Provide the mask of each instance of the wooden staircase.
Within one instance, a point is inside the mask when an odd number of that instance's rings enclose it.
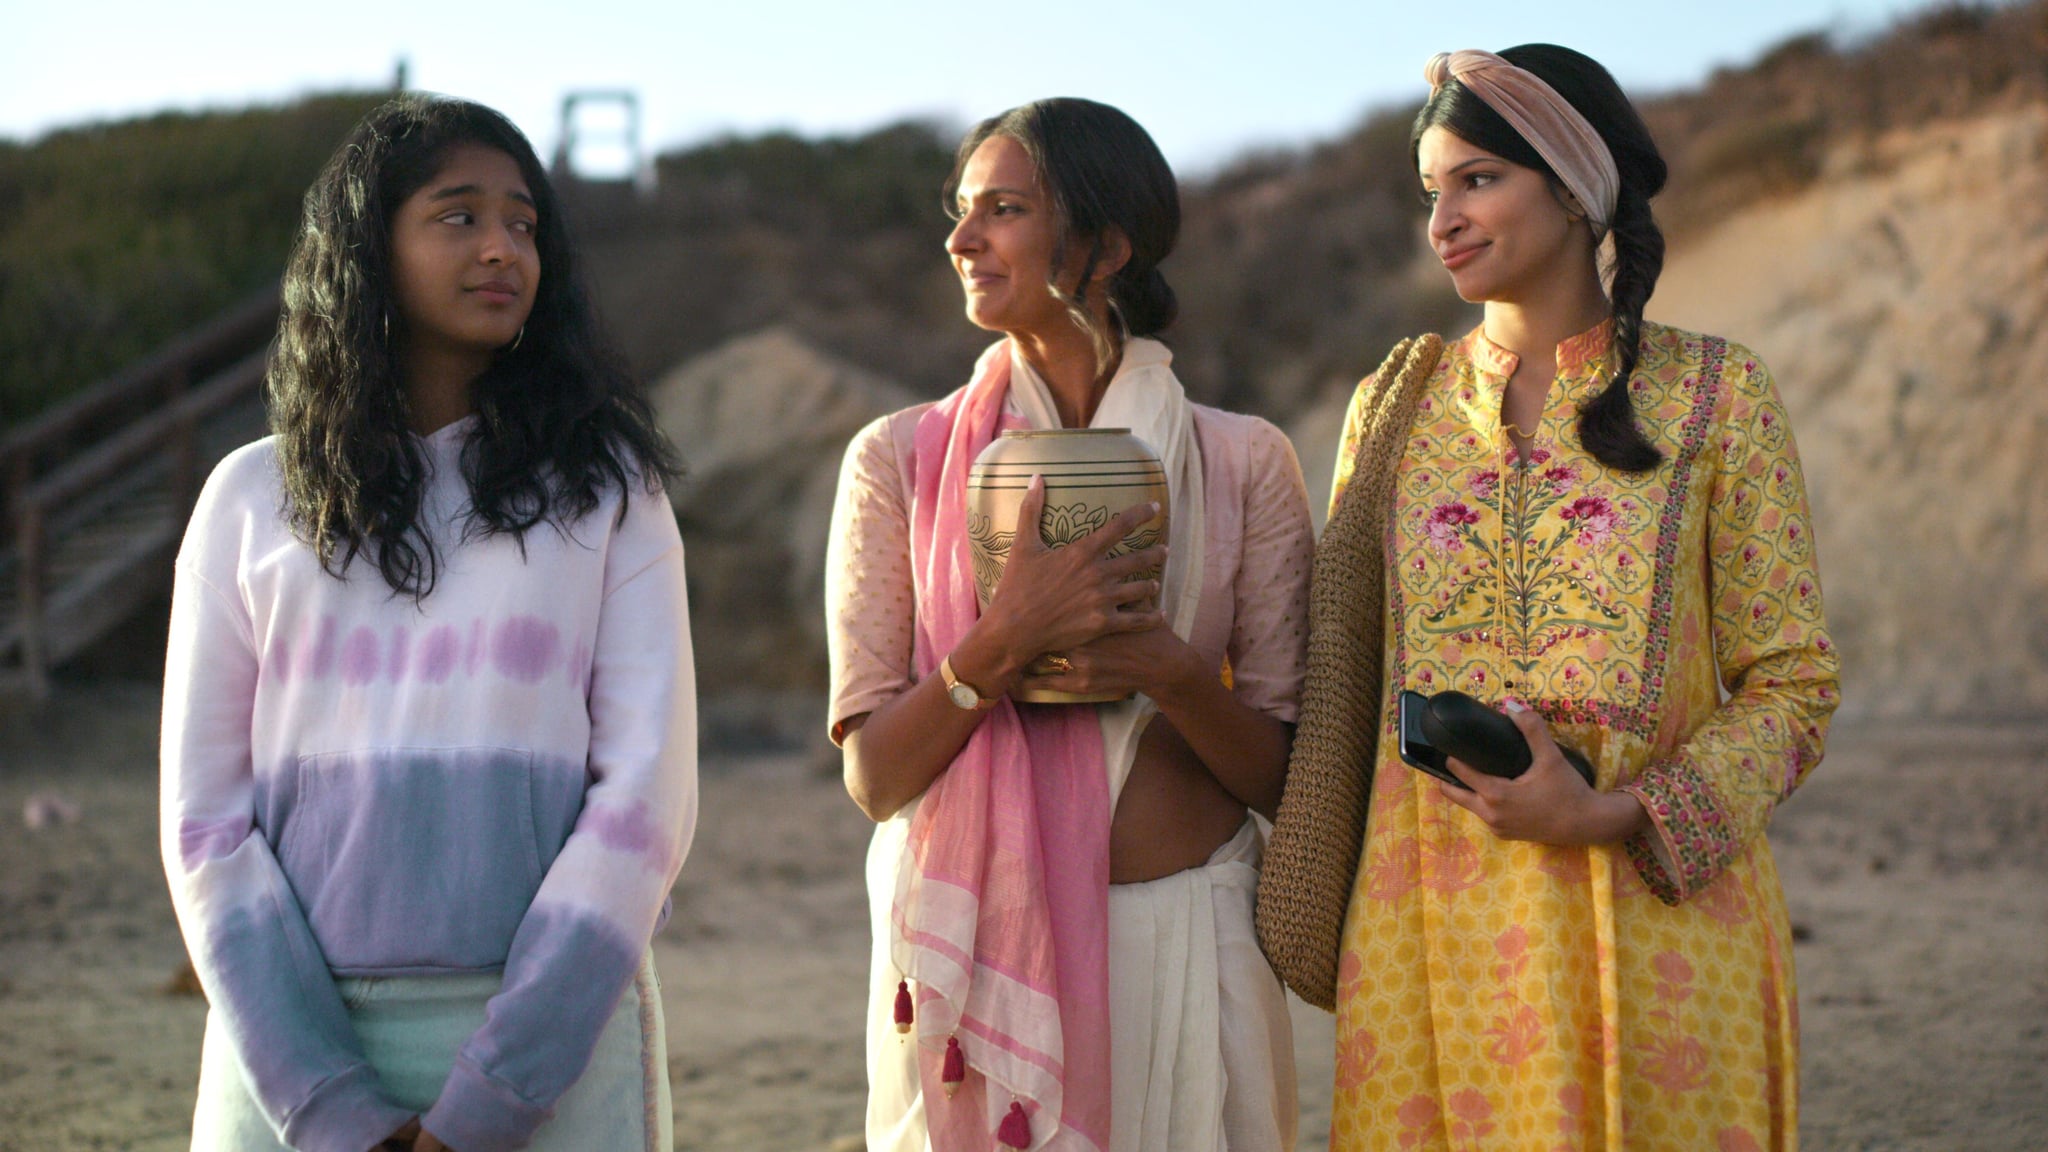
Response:
[[[8,531],[0,539],[0,691],[47,696],[50,670],[80,652],[164,590],[193,500],[209,469],[230,450],[263,434],[261,392],[267,349],[276,329],[281,298],[273,288],[241,304],[142,361],[0,436],[0,493]]]

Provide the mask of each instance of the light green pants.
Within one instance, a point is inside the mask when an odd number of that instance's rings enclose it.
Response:
[[[672,1108],[659,987],[650,952],[601,1034],[585,1074],[558,1100],[553,1117],[537,1131],[529,1152],[670,1152],[673,1146]],[[484,1023],[486,1002],[501,986],[498,974],[338,979],[337,984],[366,1055],[393,1102],[424,1114],[437,1099],[461,1044]],[[210,1016],[204,1040],[192,1152],[289,1152],[246,1088],[240,1060],[216,1017]]]

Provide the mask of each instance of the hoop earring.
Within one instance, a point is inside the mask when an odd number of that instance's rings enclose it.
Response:
[[[506,347],[505,351],[508,353],[516,351],[522,342],[526,324],[522,324],[512,343]]]

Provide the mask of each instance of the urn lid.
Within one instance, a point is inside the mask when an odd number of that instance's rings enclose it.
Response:
[[[1003,431],[1001,437],[1007,439],[1024,439],[1040,437],[1103,436],[1131,436],[1131,430],[1126,427],[1091,427],[1079,429],[1015,429]]]

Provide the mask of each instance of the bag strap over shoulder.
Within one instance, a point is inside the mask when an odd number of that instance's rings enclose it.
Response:
[[[1310,634],[1301,707],[1285,787],[1267,850],[1257,897],[1256,928],[1262,948],[1280,976],[1306,1003],[1334,1012],[1342,929],[1362,850],[1381,718],[1386,567],[1385,545],[1396,476],[1411,432],[1418,403],[1443,354],[1443,339],[1430,333],[1397,344],[1378,371],[1361,383],[1351,409],[1359,431],[1347,483],[1318,542],[1311,574]]]

